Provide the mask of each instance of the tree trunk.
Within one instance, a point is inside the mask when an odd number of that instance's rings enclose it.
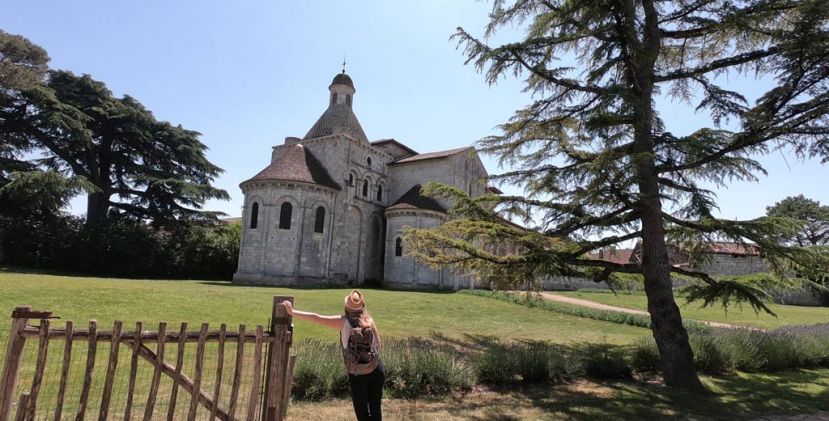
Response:
[[[643,115],[637,117],[634,138],[636,153],[633,164],[634,170],[641,196],[639,203],[641,215],[642,231],[642,270],[647,301],[652,323],[652,331],[658,347],[663,368],[663,377],[666,385],[683,388],[699,390],[705,390],[697,375],[687,332],[684,328],[680,312],[673,295],[670,267],[665,237],[658,177],[653,156],[652,119],[652,109],[649,101],[643,101],[639,110]],[[644,94],[649,98],[651,92],[647,89]]]
[[[697,375],[687,332],[684,327],[679,309],[674,299],[667,251],[661,217],[648,211],[642,219],[643,230],[642,239],[642,264],[648,307],[652,324],[652,332],[657,344],[661,359],[665,384],[675,387],[698,390],[705,390]]]
[[[620,34],[626,40],[625,47],[629,49],[627,80],[633,94],[629,102],[633,109],[634,121],[634,152],[632,164],[640,195],[638,206],[641,214],[642,244],[642,271],[654,338],[658,347],[662,364],[664,381],[668,386],[696,390],[705,390],[697,375],[687,332],[684,328],[680,312],[674,300],[662,213],[660,190],[655,160],[653,132],[654,113],[653,102],[655,65],[660,49],[660,31],[658,27],[658,14],[652,0],[641,0],[645,17],[645,23],[641,41],[637,36],[634,0],[620,2],[624,32]]]
[[[109,207],[109,197],[106,193],[100,192],[96,192],[88,194],[86,222],[87,225],[92,225],[97,224],[105,220],[106,218]]]

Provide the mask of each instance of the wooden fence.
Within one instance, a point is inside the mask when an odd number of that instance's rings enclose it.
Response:
[[[90,321],[86,330],[76,329],[71,320],[56,328],[51,311],[34,311],[29,307],[17,307],[12,314],[12,325],[0,375],[0,421],[46,419],[50,420],[119,419],[167,420],[186,419],[269,421],[283,419],[287,412],[295,356],[289,356],[292,339],[292,322],[280,302],[294,298],[274,296],[269,331],[258,325],[251,333],[243,324],[235,331],[229,331],[224,323],[218,330],[210,331],[208,323],[202,323],[199,330],[188,330],[188,324],[182,322],[178,331],[168,331],[166,322],[160,322],[156,331],[145,330],[143,322],[137,322],[134,330],[125,332],[122,321],[115,321],[111,331],[100,331],[95,320]],[[32,368],[23,371],[26,342],[36,339],[36,357]],[[147,364],[147,390],[137,393],[136,380],[142,364]],[[38,406],[44,388],[54,392],[48,408]],[[48,355],[56,363],[51,385],[45,378]],[[102,360],[97,366],[99,343],[109,344],[105,368]],[[77,355],[85,352],[85,363],[73,368],[73,344]],[[81,387],[73,405],[68,404],[67,389]],[[169,378],[160,400],[162,376]],[[18,395],[20,382],[31,386]],[[217,352],[205,357],[207,344]],[[185,365],[192,367],[192,377],[184,372]],[[226,364],[226,351],[235,357]],[[165,400],[166,412],[156,403]],[[114,389],[117,380],[126,387]],[[168,362],[173,350],[176,361]],[[79,375],[70,379],[70,369]],[[179,401],[180,389],[187,394]],[[30,325],[30,321],[39,321],[38,325]],[[244,372],[248,381],[242,382]]]

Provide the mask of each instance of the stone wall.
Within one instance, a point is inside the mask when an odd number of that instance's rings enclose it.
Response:
[[[732,276],[768,272],[769,268],[765,261],[759,256],[751,256],[724,254],[711,254],[708,261],[695,267],[694,269],[708,274],[714,276]]]

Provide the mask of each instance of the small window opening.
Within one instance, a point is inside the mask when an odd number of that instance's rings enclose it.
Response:
[[[324,208],[320,206],[316,209],[314,233],[323,233],[324,229],[325,212]]]
[[[354,176],[353,174],[349,174],[348,180],[348,184],[351,186],[354,186]]]
[[[332,93],[331,102],[331,104],[336,104],[337,102],[338,94],[336,93]]]
[[[346,95],[346,104],[349,106],[353,105],[352,104],[352,96],[350,95]]]
[[[362,193],[363,197],[367,197],[368,195],[368,189],[369,185],[368,180],[364,180],[363,186],[362,189]]]
[[[383,189],[382,185],[378,185],[377,190],[377,199],[375,199],[379,202],[382,201],[383,195]]]
[[[398,237],[395,242],[395,256],[402,256],[403,254],[403,250],[402,239]]]
[[[291,230],[292,209],[292,205],[287,202],[282,204],[280,211],[280,215],[279,224],[278,228],[280,229]]]
[[[250,222],[250,229],[256,229],[258,225],[258,214],[259,206],[257,202],[254,202],[251,209]]]

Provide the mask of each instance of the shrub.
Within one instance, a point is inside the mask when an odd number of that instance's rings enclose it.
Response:
[[[512,383],[516,381],[516,361],[508,345],[503,343],[491,343],[480,354],[476,355],[473,359],[474,370],[479,381],[486,384],[492,384],[499,385]]]
[[[474,376],[458,352],[449,347],[440,345],[434,342],[417,339],[410,339],[384,342],[383,358],[386,375],[386,387],[391,397],[414,398],[427,395],[434,396],[440,396],[448,394],[455,390],[469,389],[475,383]]]
[[[631,368],[627,361],[624,353],[620,348],[605,344],[591,344],[586,346],[586,351],[583,359],[585,374],[588,376],[600,379],[628,379],[632,378]]]
[[[693,352],[695,365],[698,370],[710,374],[721,374],[733,371],[733,366],[730,360],[721,350],[717,344],[715,336],[709,333],[698,333],[690,335],[689,339]]]
[[[539,382],[545,382],[551,379],[553,348],[550,344],[543,342],[532,342],[522,344],[516,347],[514,354],[516,361],[516,370],[518,374],[524,382],[534,383]]]
[[[434,342],[412,338],[405,340],[385,341],[382,355],[386,376],[385,390],[393,397],[416,398],[423,396],[443,396],[455,390],[470,389],[475,382],[474,375],[459,352],[450,347],[441,345]],[[341,397],[349,395],[348,376],[343,366],[341,352],[337,343],[328,343],[316,340],[307,340],[296,344],[297,360],[294,372],[292,394],[295,399],[316,401],[331,397]]]
[[[318,340],[306,340],[295,345],[297,354],[297,358],[293,376],[292,389],[292,396],[299,400],[317,401],[334,396],[340,397],[348,395],[348,379],[341,360],[340,351],[336,343],[324,343]]]
[[[653,373],[661,371],[661,361],[655,340],[651,337],[644,337],[637,340],[633,345],[631,353],[631,367],[634,371],[641,372],[651,372]]]

